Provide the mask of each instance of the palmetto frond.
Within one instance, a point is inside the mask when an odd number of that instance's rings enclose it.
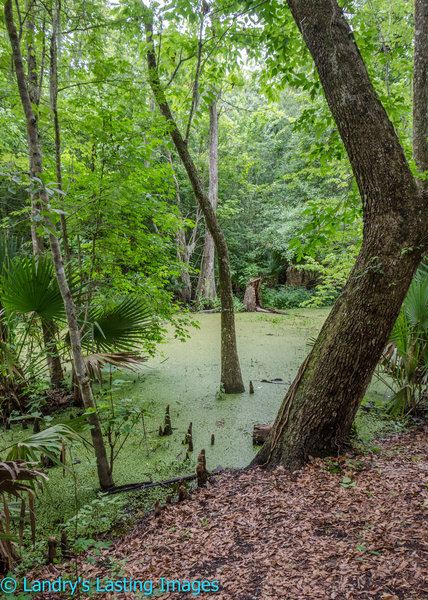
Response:
[[[94,351],[108,353],[112,351],[131,351],[143,341],[144,335],[148,333],[153,326],[154,322],[150,309],[138,298],[134,296],[127,296],[112,301],[105,306],[96,307],[90,310],[84,338],[84,344],[89,352]]]
[[[64,440],[70,442],[75,440],[88,443],[79,433],[86,427],[86,420],[83,418],[76,418],[66,424],[62,423],[56,424],[26,438],[17,442],[8,448],[7,460],[21,460],[39,462],[41,453],[55,459],[55,455],[63,451]]]
[[[102,384],[102,368],[108,364],[118,368],[124,368],[130,370],[134,370],[138,368],[141,363],[147,360],[147,359],[139,354],[138,351],[122,351],[124,352],[100,353],[95,353],[85,356],[84,359],[87,371],[90,377],[97,380]]]
[[[20,242],[18,238],[14,236],[5,236],[3,233],[0,237],[0,275],[4,269],[8,267],[13,258],[16,256],[19,251],[20,246]]]
[[[3,305],[8,312],[22,314],[34,313],[42,319],[56,319],[64,317],[64,304],[54,274],[53,264],[47,259],[40,257],[37,263],[32,255],[31,257],[15,258],[8,268],[4,270],[1,285],[1,300]]]
[[[34,500],[35,488],[35,484],[41,486],[43,481],[48,479],[44,473],[35,468],[35,464],[20,460],[12,460],[10,461],[0,462],[0,497],[2,501],[2,509],[0,509],[0,557],[6,564],[10,568],[17,557],[17,553],[15,547],[15,540],[22,541],[24,520],[26,509],[25,494],[28,498],[29,513],[33,542],[35,535]],[[18,537],[11,534],[11,522],[13,515],[10,502],[8,501],[12,497],[19,501],[20,508],[17,512],[19,519],[19,533]]]
[[[395,393],[388,407],[389,412],[396,415],[404,415],[405,411],[415,409],[422,395],[422,391],[428,380],[428,269],[425,265],[421,265],[409,289],[391,334],[390,340],[383,353],[380,363],[385,373],[391,377],[394,383]]]
[[[403,305],[407,316],[412,326],[417,328],[422,333],[428,333],[428,269],[422,267],[417,273],[411,285],[407,294]]]

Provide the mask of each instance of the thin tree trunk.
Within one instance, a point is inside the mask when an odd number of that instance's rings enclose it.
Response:
[[[42,62],[39,79],[37,72],[37,62],[36,53],[34,45],[35,27],[33,19],[33,4],[27,6],[28,14],[26,25],[28,34],[27,39],[28,87],[27,85],[28,93],[31,104],[38,108],[40,103],[41,85],[43,77],[43,59]],[[42,320],[41,324],[48,368],[51,386],[55,389],[61,387],[64,383],[64,376],[57,346],[56,334],[57,329],[54,323],[49,320]],[[44,254],[43,240],[38,235],[36,229],[35,220],[31,224],[31,231],[33,251],[36,260]],[[31,199],[32,215],[34,216],[40,213],[40,205],[39,198],[31,190]],[[35,177],[37,173],[34,168],[34,163],[33,156],[30,152],[29,161],[30,163],[29,168],[31,177]],[[38,115],[35,113],[36,125],[36,131]]]
[[[52,320],[42,320],[41,324],[47,363],[50,377],[50,381],[52,389],[58,389],[64,386],[64,375],[61,362],[58,352],[56,340],[57,326]]]
[[[199,213],[197,213],[194,227],[191,234],[189,242],[187,242],[185,229],[181,227],[180,228],[177,233],[177,257],[179,261],[183,263],[185,267],[181,273],[181,277],[183,286],[180,290],[181,301],[185,304],[190,303],[192,296],[192,288],[191,279],[189,271],[190,260],[193,254],[196,244],[196,237],[199,219]],[[170,165],[175,188],[177,205],[181,215],[181,198],[179,184],[174,169],[172,156],[169,151],[167,154]]]
[[[202,260],[197,289],[197,298],[205,297],[213,301],[216,295],[215,274],[215,250],[214,241],[209,229],[206,229]],[[218,200],[218,123],[217,102],[213,101],[210,107],[209,154],[209,192],[208,197],[215,213],[216,212]]]
[[[65,307],[74,362],[74,368],[81,392],[83,401],[86,409],[96,409],[89,379],[86,372],[81,349],[80,333],[76,316],[74,302],[68,284],[64,269],[59,242],[57,236],[51,233],[49,237],[51,250],[57,279]],[[19,93],[26,118],[27,129],[32,166],[36,175],[42,174],[42,161],[38,139],[37,120],[33,111],[26,83],[19,41],[13,18],[12,0],[6,0],[4,11],[6,24],[11,44]],[[113,486],[114,482],[109,468],[105,446],[97,413],[93,412],[88,417],[97,463],[98,475],[101,488],[105,489]],[[40,193],[40,200],[42,208],[46,211],[49,206],[49,200],[46,192],[43,188]],[[52,232],[53,225],[47,215],[44,220]]]
[[[51,109],[54,121],[55,143],[55,157],[57,184],[58,190],[61,192],[63,188],[62,181],[61,154],[61,141],[57,102],[58,98],[58,71],[57,67],[58,53],[58,39],[60,32],[61,18],[60,20],[61,10],[61,0],[56,0],[52,12],[52,33],[50,47],[50,78],[49,82],[50,88],[50,101]],[[61,213],[60,217],[62,237],[66,266],[70,267],[70,253],[68,236],[65,215]]]
[[[348,443],[354,417],[390,334],[415,271],[427,246],[427,195],[419,191],[387,114],[377,98],[352,33],[336,0],[288,0],[289,7],[315,62],[328,103],[347,151],[360,191],[363,206],[364,226],[362,248],[344,290],[331,311],[310,354],[301,366],[296,377],[285,398],[269,438],[252,463],[272,467],[281,464],[290,469],[297,469],[311,456],[326,456],[336,454]],[[426,82],[426,59],[424,65]]]
[[[237,350],[236,339],[232,284],[231,284],[229,255],[227,243],[209,199],[203,188],[199,175],[187,147],[186,143],[178,129],[165,96],[159,78],[153,41],[152,24],[148,15],[145,26],[148,45],[147,58],[150,85],[160,110],[169,125],[169,133],[186,170],[196,198],[204,215],[207,226],[214,240],[218,259],[221,306],[221,382],[226,393],[242,393],[244,389]]]
[[[414,159],[418,168],[421,173],[428,172],[428,6],[427,0],[415,0],[415,38],[414,61],[413,94],[413,153]],[[428,173],[425,180],[418,178],[417,181],[423,193],[428,194]]]

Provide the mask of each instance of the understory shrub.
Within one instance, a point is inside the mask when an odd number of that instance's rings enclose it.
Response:
[[[263,286],[262,289],[262,302],[264,307],[270,307],[280,309],[295,308],[300,306],[304,302],[308,301],[313,296],[314,292],[303,287],[280,286],[276,288],[270,288]]]
[[[234,312],[236,313],[245,311],[245,308],[241,300],[235,296],[234,296],[233,300],[234,306]],[[215,308],[221,308],[221,301],[219,297],[214,298],[213,307]]]

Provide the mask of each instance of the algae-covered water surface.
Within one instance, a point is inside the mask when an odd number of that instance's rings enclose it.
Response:
[[[199,314],[198,319],[200,328],[191,330],[191,338],[184,343],[177,340],[170,340],[162,349],[162,356],[148,361],[137,378],[128,378],[128,383],[124,385],[121,394],[134,398],[137,402],[150,403],[155,417],[150,420],[152,431],[156,431],[162,420],[165,407],[169,403],[174,433],[167,440],[171,457],[185,457],[185,447],[181,444],[190,421],[193,423],[193,438],[196,455],[201,448],[206,448],[208,467],[243,467],[249,463],[257,450],[252,444],[252,430],[255,423],[269,423],[274,420],[286,391],[308,351],[309,347],[325,319],[329,309],[296,309],[285,315],[254,313],[237,314],[238,348],[246,392],[235,395],[222,395],[219,384],[220,370],[220,314]],[[370,398],[385,393],[380,384],[372,386],[366,397]],[[249,380],[253,382],[255,393],[249,394]],[[210,446],[211,434],[215,436],[215,446]],[[282,381],[268,383],[274,379]]]
[[[206,448],[208,465],[212,468],[220,464],[224,467],[242,467],[250,462],[255,452],[252,443],[252,428],[255,423],[268,423],[273,421],[286,391],[308,350],[308,345],[324,321],[327,310],[296,310],[287,315],[270,315],[258,313],[237,314],[238,348],[246,393],[234,395],[223,395],[220,388],[220,314],[204,314],[198,315],[200,329],[193,329],[189,340],[183,343],[177,340],[169,341],[162,349],[163,356],[150,360],[143,369],[139,380],[124,387],[122,392],[144,402],[152,401],[160,424],[166,404],[170,404],[171,415],[174,432],[168,443],[176,445],[177,454],[185,451],[181,443],[190,421],[193,423],[193,435],[195,454],[202,448]],[[249,380],[253,381],[255,393],[249,394]],[[268,383],[261,380],[282,379],[280,383]],[[211,433],[216,437],[214,446],[210,445]]]

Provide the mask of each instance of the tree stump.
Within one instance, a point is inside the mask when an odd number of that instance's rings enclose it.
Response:
[[[198,487],[203,487],[206,483],[208,479],[209,473],[206,468],[206,458],[205,451],[206,450],[202,449],[198,457],[198,464],[196,470],[197,477]]]
[[[253,432],[253,445],[263,445],[267,439],[271,430],[273,426],[272,424],[258,424],[254,425]]]
[[[56,537],[49,537],[48,542],[48,564],[53,564],[55,560],[57,557],[57,548],[58,542]]]
[[[193,452],[193,443],[192,426],[192,422],[190,422],[187,433],[186,432],[185,438],[183,441],[183,443],[188,445],[188,450],[189,452]]]
[[[185,500],[187,496],[187,494],[183,485],[180,485],[179,487],[178,502],[181,502]]]
[[[61,535],[60,547],[61,551],[62,558],[67,561],[71,557],[69,548],[67,534],[66,530],[62,530]]]
[[[256,277],[258,278],[253,278],[248,281],[244,297],[243,303],[246,310],[250,312],[254,312],[258,308],[262,308],[261,295],[261,277]]]
[[[164,436],[171,435],[172,433],[172,427],[170,415],[170,408],[169,403],[166,408],[163,433]]]

